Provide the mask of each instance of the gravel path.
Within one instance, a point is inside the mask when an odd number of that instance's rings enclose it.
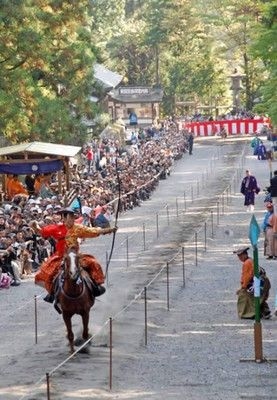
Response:
[[[203,400],[216,399],[277,399],[277,363],[265,362],[261,364],[239,361],[254,358],[253,321],[239,320],[236,313],[236,291],[239,282],[241,265],[232,250],[243,244],[249,244],[248,233],[251,214],[245,212],[242,197],[239,193],[239,183],[246,167],[251,169],[262,189],[268,184],[269,172],[267,161],[258,161],[250,155],[249,139],[237,138],[220,142],[207,139],[196,141],[193,156],[185,155],[175,166],[170,178],[161,182],[149,201],[120,217],[113,258],[110,266],[107,293],[98,300],[91,314],[91,333],[95,335],[89,354],[79,354],[59,369],[55,369],[69,355],[60,316],[39,297],[38,344],[34,344],[33,296],[39,292],[31,281],[25,281],[20,287],[1,292],[0,351],[0,400],[21,399],[38,400],[46,398],[45,373],[51,372],[51,400],[70,399],[181,399]],[[277,320],[274,316],[271,320],[263,321],[263,355],[269,359],[277,358]],[[96,255],[105,265],[106,251],[110,249],[111,237],[105,236],[85,243],[82,249]],[[260,262],[266,269],[272,284],[269,302],[272,308],[277,282],[276,261],[266,261],[262,253],[263,241],[261,237],[259,256]],[[109,317],[113,317],[113,360],[112,391],[109,390]],[[148,334],[145,346],[143,289],[147,285]],[[262,192],[257,198],[255,215],[259,223],[264,213]],[[169,305],[167,301],[166,262],[169,262]],[[232,180],[232,188],[227,197],[220,195]],[[185,280],[183,280],[182,247],[184,247],[185,267]],[[76,317],[74,328],[79,330],[79,321]],[[197,235],[197,256],[194,248]],[[245,163],[242,153],[246,149]]]

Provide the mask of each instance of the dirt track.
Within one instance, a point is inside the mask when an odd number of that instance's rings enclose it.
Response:
[[[186,155],[176,165],[169,179],[162,181],[153,196],[139,208],[121,215],[114,253],[109,272],[109,283],[107,292],[96,304],[91,314],[91,333],[96,334],[89,355],[79,354],[62,367],[53,372],[69,355],[61,317],[47,304],[39,299],[38,344],[34,345],[34,327],[33,296],[39,292],[31,281],[25,281],[20,287],[1,292],[0,399],[46,399],[45,372],[51,372],[51,399],[187,399],[277,399],[276,364],[239,363],[240,358],[253,358],[253,321],[238,321],[235,304],[236,300],[235,291],[239,281],[240,265],[232,253],[233,248],[247,242],[250,215],[243,210],[243,199],[238,193],[238,176],[245,168],[239,162],[241,153],[245,145],[245,141],[228,139],[224,142],[207,140],[196,142],[193,156]],[[277,333],[276,320],[263,322],[265,355],[277,358]],[[105,264],[106,253],[111,243],[111,237],[102,237],[85,243],[83,250],[94,254]],[[247,164],[256,176],[262,188],[268,184],[268,164],[247,156]],[[108,318],[113,316],[113,388],[109,392],[109,325]],[[141,295],[134,299],[148,285],[148,345],[144,344],[144,303]],[[277,287],[277,269],[273,262],[266,262],[261,254],[262,265],[266,267],[274,289]],[[170,262],[169,312],[167,308],[166,271],[158,273],[175,256],[175,261]],[[256,207],[256,216],[261,222],[263,214],[263,196],[259,195]],[[231,177],[235,177],[228,200],[220,195],[229,184]],[[185,287],[183,282],[181,246],[185,247]],[[206,220],[207,232],[207,251],[205,251],[204,226]],[[197,232],[198,244],[196,266],[195,237]],[[211,238],[211,222],[213,213],[214,238]],[[75,318],[75,332],[79,330],[79,319]],[[143,222],[145,226],[145,251],[143,239]],[[217,227],[218,210],[220,222]],[[274,290],[270,300],[272,306]]]

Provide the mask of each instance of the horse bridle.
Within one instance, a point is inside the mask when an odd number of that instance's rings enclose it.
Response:
[[[80,283],[82,284],[82,291],[78,296],[74,297],[69,295],[65,292],[64,287],[63,288],[65,274],[66,274],[69,272],[65,270],[65,261],[66,263],[65,257],[64,259],[61,266],[62,270],[62,273],[60,278],[60,282],[59,286],[62,293],[67,299],[73,300],[77,300],[81,298],[84,295],[86,287],[85,286],[85,281],[81,274],[81,269],[79,265],[77,267],[77,273],[78,271],[76,278],[72,279],[77,284],[78,279],[80,279]]]

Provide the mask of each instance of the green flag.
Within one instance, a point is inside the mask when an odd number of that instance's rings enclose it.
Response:
[[[260,234],[260,228],[256,219],[255,215],[253,214],[251,219],[249,231],[249,238],[251,243],[253,247],[257,245],[259,236]]]

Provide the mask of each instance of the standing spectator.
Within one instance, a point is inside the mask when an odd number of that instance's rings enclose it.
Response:
[[[87,167],[88,175],[91,171],[92,173],[92,167],[94,155],[92,149],[92,147],[90,146],[88,146],[86,152]]]
[[[266,160],[267,156],[266,158],[266,150],[265,146],[261,140],[259,144],[258,143],[257,156],[258,160]]]
[[[131,111],[129,115],[129,122],[130,126],[136,126],[138,123],[138,118],[135,112],[133,111]]]
[[[264,255],[268,257],[266,258],[269,259],[276,258],[277,254],[277,241],[274,236],[274,229],[273,231],[274,223],[274,217],[273,206],[270,202],[266,204],[266,206],[267,210],[264,216],[264,219],[262,225],[262,229],[264,233],[265,237],[264,242]]]
[[[259,194],[260,188],[258,187],[256,178],[252,175],[251,174],[249,170],[246,170],[246,176],[243,178],[240,191],[244,196],[245,197],[244,204],[247,208],[247,212],[253,212],[254,210],[255,198],[255,194]]]
[[[258,148],[259,144],[261,141],[260,137],[259,139],[257,132],[251,142],[251,146],[253,149],[253,155],[258,155]]]
[[[253,319],[255,315],[255,306],[253,290],[254,266],[253,259],[248,256],[249,247],[241,248],[234,252],[242,263],[241,277],[240,282],[241,286],[236,293],[238,295],[237,308],[238,314],[240,318],[247,319]],[[261,317],[265,319],[270,319],[271,315],[268,305],[266,301],[268,299],[270,287],[271,286],[269,281],[264,270],[260,267],[261,291],[261,295],[260,299],[261,305]]]
[[[188,136],[188,145],[189,155],[192,155],[193,145],[194,141],[194,137],[192,132],[190,132]]]
[[[244,247],[234,252],[242,263],[240,282],[240,287],[237,291],[238,300],[237,305],[238,316],[241,318],[254,318],[255,312],[254,297],[250,294],[248,290],[252,284],[254,276],[254,264],[252,258],[249,257],[248,254],[249,247]]]
[[[226,139],[227,137],[227,132],[225,126],[222,126],[219,133],[222,139]]]
[[[277,170],[275,170],[273,174],[273,176],[270,180],[270,186],[268,189],[268,190],[270,193],[274,208],[274,213],[277,214]]]

